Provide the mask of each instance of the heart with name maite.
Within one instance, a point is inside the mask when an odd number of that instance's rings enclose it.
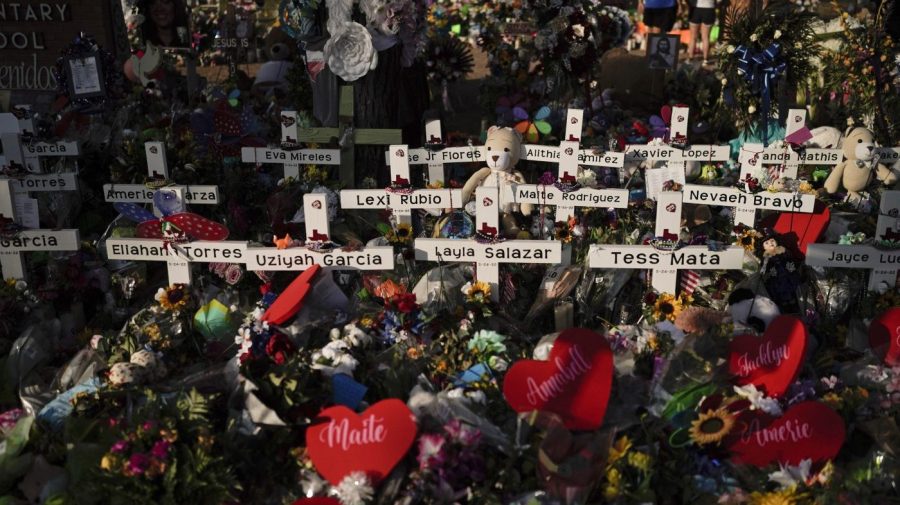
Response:
[[[334,485],[339,484],[344,477],[353,472],[364,472],[374,484],[388,475],[394,467],[406,454],[415,440],[417,429],[415,416],[403,401],[396,399],[387,399],[372,405],[360,415],[345,406],[336,406],[323,410],[318,417],[321,421],[309,427],[306,433],[307,450],[312,462],[319,474]]]
[[[605,336],[586,329],[574,328],[563,331],[555,341],[547,361],[520,360],[511,367],[504,378],[503,394],[511,408],[517,412],[545,411],[559,415],[568,429],[577,430],[593,430],[601,426],[611,391],[613,367],[613,357]]]
[[[784,394],[790,385],[796,378],[804,358],[807,342],[807,331],[804,323],[794,316],[782,315],[772,321],[762,337],[745,334],[734,337],[730,344],[729,371],[735,378],[735,382],[741,386],[752,384],[765,392],[767,396],[778,397]]]

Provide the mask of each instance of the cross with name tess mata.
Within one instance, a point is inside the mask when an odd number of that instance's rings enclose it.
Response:
[[[886,250],[869,245],[808,244],[805,264],[812,266],[836,268],[846,268],[867,269],[871,271],[868,284],[868,290],[890,289],[897,286],[897,276],[900,269],[900,249]],[[895,244],[900,243],[900,191],[885,191],[882,196],[876,228],[875,240],[891,242]]]
[[[246,163],[255,163],[259,164],[270,163],[283,165],[284,177],[300,181],[300,164],[328,165],[335,166],[341,164],[341,151],[337,149],[299,149],[299,143],[300,131],[298,123],[298,116],[296,111],[282,111],[281,116],[281,148],[260,148],[246,147],[242,148],[242,161]]]
[[[491,288],[491,298],[495,301],[499,301],[499,263],[531,263],[556,264],[561,261],[561,243],[557,241],[537,240],[512,240],[502,241],[499,226],[499,194],[496,187],[478,187],[476,191],[476,239],[439,239],[417,238],[414,243],[416,260],[447,262],[476,262],[475,279],[488,283]]]

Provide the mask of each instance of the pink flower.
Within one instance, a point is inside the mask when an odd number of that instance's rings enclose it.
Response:
[[[423,434],[419,439],[419,453],[417,457],[421,470],[425,470],[440,466],[444,463],[446,456],[443,451],[443,447],[446,441],[441,435],[435,434]]]
[[[229,285],[234,285],[238,283],[241,279],[243,275],[243,271],[239,265],[235,264],[230,264],[227,268],[224,273],[224,277],[226,281]]]
[[[444,430],[453,438],[465,446],[469,446],[477,443],[481,437],[481,433],[478,429],[463,423],[458,419],[453,419],[444,426]]]
[[[150,431],[154,429],[156,425],[154,421],[147,421],[143,423],[142,427],[144,431]]]
[[[158,440],[154,445],[151,450],[151,454],[153,457],[161,460],[167,458],[169,450],[170,444],[167,440]]]
[[[126,451],[128,448],[128,442],[125,440],[119,440],[112,445],[109,452],[116,453],[120,453]]]
[[[209,270],[214,273],[220,276],[224,276],[225,272],[228,267],[228,263],[220,262],[209,263]]]
[[[151,462],[150,458],[146,454],[140,453],[134,453],[129,459],[127,469],[130,474],[139,475],[143,474],[147,469]]]

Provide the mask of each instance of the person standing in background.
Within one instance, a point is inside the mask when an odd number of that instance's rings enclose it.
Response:
[[[701,48],[704,66],[708,65],[710,46],[710,37],[711,29],[716,21],[716,0],[693,0],[689,15],[690,41],[688,49],[688,58],[694,58],[697,43],[698,35],[702,38]]]
[[[138,4],[138,11],[143,17],[143,22],[140,26],[143,42],[149,42],[161,47],[190,47],[189,20],[187,6],[184,0],[144,0]]]
[[[643,22],[647,27],[649,33],[667,33],[673,29],[676,20],[677,10],[677,0],[638,0],[638,14],[643,16]]]

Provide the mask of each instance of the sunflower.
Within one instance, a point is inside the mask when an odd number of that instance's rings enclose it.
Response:
[[[484,302],[490,299],[491,293],[491,287],[489,283],[476,280],[468,286],[465,293],[467,301],[472,302]]]
[[[798,505],[803,502],[805,497],[797,494],[795,488],[789,488],[777,491],[767,492],[753,492],[750,497],[750,505]]]
[[[571,243],[573,237],[570,228],[568,224],[562,221],[555,223],[554,238],[560,241],[565,244]]]
[[[693,441],[698,444],[703,445],[720,442],[731,430],[735,423],[735,419],[733,415],[723,408],[716,410],[709,410],[701,414],[699,418],[692,422],[690,431],[690,435]]]
[[[685,305],[690,303],[691,298],[683,294],[677,297],[675,295],[667,293],[661,293],[654,303],[653,310],[654,317],[658,321],[668,320],[674,322],[682,310]]]
[[[735,244],[743,247],[748,253],[754,253],[756,248],[756,240],[763,236],[757,231],[751,228],[747,228],[740,233],[737,238]]]
[[[160,288],[155,297],[163,309],[173,311],[179,311],[185,308],[188,302],[188,293],[185,284],[175,284],[165,288]]]
[[[411,241],[413,237],[413,232],[412,225],[408,223],[400,223],[395,228],[388,232],[386,237],[389,243],[393,245],[408,245]]]

